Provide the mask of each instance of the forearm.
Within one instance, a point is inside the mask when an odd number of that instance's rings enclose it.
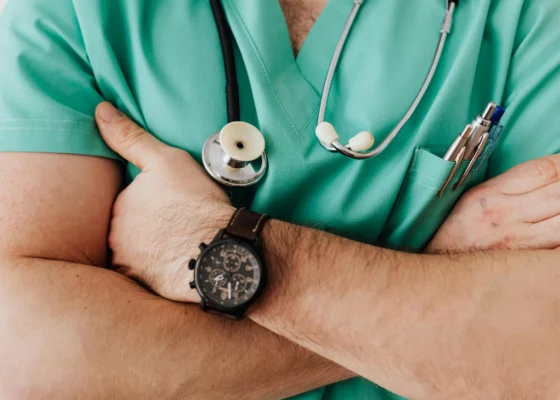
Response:
[[[535,393],[544,399],[556,389],[560,348],[556,337],[560,327],[558,306],[560,271],[555,272],[558,262],[558,252],[532,252],[460,255],[451,257],[402,254],[353,242],[321,232],[272,221],[264,231],[265,251],[272,282],[263,301],[254,308],[250,317],[258,323],[397,393],[414,399],[463,398],[528,398]]]
[[[1,354],[0,383],[4,397],[11,398],[23,392],[27,397],[58,398],[113,398],[126,399],[154,398],[161,399],[186,398],[192,399],[282,398],[349,377],[348,372],[250,322],[237,324],[201,313],[197,307],[173,303],[147,293],[130,281],[110,271],[81,265],[60,262],[20,258],[1,261],[0,300],[0,350]]]

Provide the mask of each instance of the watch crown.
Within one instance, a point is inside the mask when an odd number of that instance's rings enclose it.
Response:
[[[188,264],[189,271],[190,270],[194,270],[196,266],[196,261],[195,259],[191,259]]]
[[[199,246],[200,251],[203,251],[208,245],[204,243],[201,243]]]
[[[190,288],[192,289],[196,289],[196,283],[195,281],[191,281],[189,284]]]

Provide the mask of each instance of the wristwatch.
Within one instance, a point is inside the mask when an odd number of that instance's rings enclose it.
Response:
[[[239,320],[243,318],[245,313],[249,308],[261,295],[266,285],[267,275],[262,255],[262,242],[260,234],[269,216],[256,213],[245,208],[241,208],[235,212],[228,225],[225,229],[221,230],[210,244],[202,243],[199,247],[201,252],[198,258],[190,260],[189,269],[194,270],[194,280],[190,283],[190,287],[197,290],[201,300],[201,308],[205,311],[233,318]]]

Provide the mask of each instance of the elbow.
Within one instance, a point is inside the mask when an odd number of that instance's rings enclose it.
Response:
[[[70,333],[55,328],[63,325],[62,315],[57,315],[57,310],[50,306],[52,299],[42,298],[33,290],[29,290],[32,283],[18,274],[17,267],[18,259],[0,258],[0,399],[5,400],[35,398],[63,398],[59,395],[63,387],[61,381],[70,374],[63,370],[70,364],[65,364],[62,360],[66,359],[59,345],[63,340],[67,343],[75,342]]]
[[[0,399],[5,400],[35,398],[60,398],[55,396],[45,396],[46,392],[51,395],[52,389],[56,387],[56,382],[48,383],[44,364],[51,363],[51,371],[64,375],[64,371],[60,371],[54,361],[54,355],[45,354],[48,348],[48,343],[44,344],[43,348],[38,349],[33,343],[24,343],[30,338],[28,334],[19,332],[24,318],[23,317],[5,319],[6,305],[0,305],[0,318],[3,322],[0,331]]]
[[[13,400],[39,398],[50,398],[54,399],[67,398],[69,383],[75,375],[76,371],[67,360],[71,358],[75,362],[74,356],[68,357],[61,350],[49,345],[48,337],[40,338],[41,330],[35,335],[23,333],[15,327],[21,326],[25,319],[20,317],[17,321],[12,320],[2,326],[0,333],[0,400]]]

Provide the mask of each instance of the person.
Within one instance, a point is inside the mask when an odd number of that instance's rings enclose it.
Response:
[[[203,142],[224,123],[222,58],[209,7],[205,2],[125,3],[52,1],[11,2],[0,16],[0,123],[2,231],[0,238],[2,274],[2,344],[2,389],[4,397],[75,398],[281,398],[299,394],[301,399],[387,398],[391,396],[370,381],[409,398],[512,397],[553,397],[556,389],[555,290],[556,241],[558,157],[543,158],[501,175],[506,170],[525,161],[558,152],[559,55],[554,21],[560,10],[553,1],[468,4],[459,13],[449,49],[428,96],[405,134],[379,159],[359,163],[330,155],[318,146],[312,132],[322,81],[339,32],[352,3],[332,2],[326,6],[295,59],[278,2],[223,1],[239,48],[243,119],[259,125],[267,139],[271,169],[251,200],[252,208],[275,216],[262,231],[271,283],[244,323],[234,323],[204,314],[195,307],[155,297],[121,275],[95,266],[107,266],[107,239],[112,206],[121,184],[119,157],[102,141],[93,118],[95,107],[106,98],[141,125],[141,129],[105,102],[97,111],[99,128],[110,147],[126,159],[127,180],[136,178],[115,202],[109,241],[118,270],[172,300],[197,301],[184,282],[184,260],[196,255],[196,246],[224,227],[233,211],[225,195],[187,154],[199,159]],[[420,82],[434,40],[426,25],[436,26],[444,5],[368,2],[355,28],[333,90],[331,117],[345,132],[367,125],[386,132],[408,105],[402,98]],[[468,119],[489,100],[501,98],[508,109],[505,134],[485,169],[471,178],[463,190],[500,175],[466,195],[430,246],[436,253],[458,249],[452,243],[484,244],[487,235],[490,247],[546,249],[514,252],[431,255],[402,254],[371,245],[424,248],[443,221],[462,191],[424,205],[426,211],[410,209],[411,198],[402,195],[403,183],[427,199],[438,192],[430,183],[442,179],[439,157]],[[466,210],[480,211],[482,217],[463,220]],[[408,34],[383,35],[405,25]],[[399,218],[407,209],[415,221]],[[144,133],[150,131],[176,150]],[[303,227],[319,227],[338,236]],[[548,207],[534,207],[542,199]]]

